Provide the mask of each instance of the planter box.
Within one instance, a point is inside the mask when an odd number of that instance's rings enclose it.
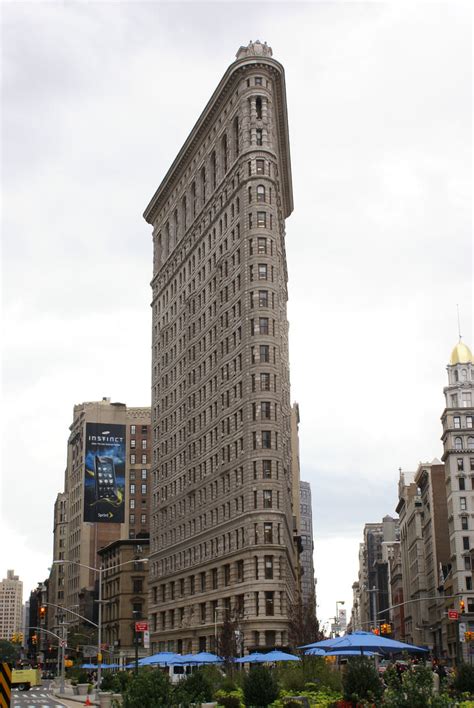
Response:
[[[112,702],[111,704],[113,694],[110,692],[99,692],[98,696],[100,703],[100,708],[111,708]]]
[[[89,685],[88,683],[85,684],[77,684],[76,688],[77,688],[78,695],[83,696],[88,695]]]

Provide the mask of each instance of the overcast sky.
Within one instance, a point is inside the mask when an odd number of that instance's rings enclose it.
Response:
[[[457,338],[456,302],[460,305],[463,340],[472,347],[471,114],[471,20],[469,3],[317,3],[4,2],[2,6],[2,62],[3,332],[3,473],[0,576],[13,567],[25,583],[25,595],[47,576],[52,557],[53,503],[63,486],[68,432],[74,404],[107,396],[134,406],[150,405],[150,282],[152,271],[151,229],[140,216],[240,45],[256,39],[267,42],[286,71],[295,210],[287,222],[292,399],[300,402],[301,476],[312,485],[319,618],[324,622],[335,612],[335,600],[344,600],[349,611],[363,525],[396,512],[398,467],[409,470],[442,454],[440,417],[444,404],[445,367]]]

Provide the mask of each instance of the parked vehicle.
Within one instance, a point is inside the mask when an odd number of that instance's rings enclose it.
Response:
[[[12,687],[22,691],[29,690],[33,686],[39,686],[42,684],[41,673],[39,669],[27,668],[22,669],[12,669]]]

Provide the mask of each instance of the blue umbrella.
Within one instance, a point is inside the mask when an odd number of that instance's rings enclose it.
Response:
[[[84,663],[81,668],[86,669],[97,669],[98,667],[97,665],[90,663]]]
[[[235,660],[236,663],[260,663],[265,655],[261,653],[257,652],[244,656],[240,657],[236,659]]]
[[[327,652],[329,651],[345,649],[355,649],[362,655],[367,651],[376,652],[382,654],[396,653],[404,651],[411,652],[424,652],[428,650],[417,646],[376,635],[370,632],[357,631],[351,634],[348,634],[308,645],[301,648],[322,648]]]
[[[300,658],[294,655],[280,651],[275,650],[268,653],[262,655],[264,662],[270,662],[291,661],[300,661]]]
[[[223,663],[224,661],[222,658],[214,654],[207,652],[201,652],[194,655],[193,654],[186,656],[181,659],[179,663],[200,664],[212,664]]]
[[[141,659],[138,662],[140,666],[154,665],[159,664],[168,665],[175,662],[177,660],[176,664],[181,660],[181,656],[176,654],[172,652],[159,652],[155,654]]]

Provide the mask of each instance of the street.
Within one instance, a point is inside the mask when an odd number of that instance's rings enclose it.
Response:
[[[12,698],[11,704],[12,708],[64,708],[63,704],[59,702],[56,698],[50,695],[46,686],[39,687],[34,687],[27,691],[20,691],[14,687],[11,694]]]

